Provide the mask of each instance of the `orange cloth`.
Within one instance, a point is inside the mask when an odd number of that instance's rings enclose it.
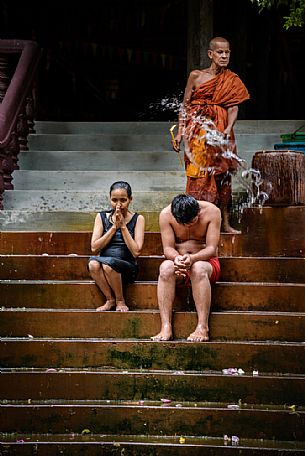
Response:
[[[217,202],[219,199],[219,191],[216,184],[214,176],[227,173],[227,171],[234,171],[238,168],[236,160],[223,157],[219,148],[206,144],[205,137],[205,131],[202,125],[203,118],[211,119],[219,131],[223,132],[227,126],[228,118],[227,108],[238,105],[250,98],[249,94],[244,84],[236,74],[228,69],[224,69],[217,76],[202,84],[194,90],[186,110],[185,141],[186,150],[189,149],[196,161],[200,166],[213,168],[212,172],[201,170],[195,164],[191,163],[187,155],[185,153],[185,162],[186,176],[188,176],[187,191],[194,187],[194,181],[191,185],[189,178],[200,178],[197,191],[203,189],[203,194],[209,195],[204,199],[211,202]],[[230,149],[236,154],[236,147],[233,128],[232,128],[230,140],[231,145]]]

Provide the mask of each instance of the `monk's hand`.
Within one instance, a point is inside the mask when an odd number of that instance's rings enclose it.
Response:
[[[180,145],[182,138],[182,136],[179,132],[175,137],[175,138],[171,140],[172,146],[174,150],[178,153],[180,152]]]
[[[223,134],[225,138],[225,139],[230,140],[231,136],[231,127],[230,129],[226,128],[223,133]]]

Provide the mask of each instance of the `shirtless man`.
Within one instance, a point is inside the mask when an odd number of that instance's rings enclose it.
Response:
[[[160,267],[158,282],[158,300],[161,322],[161,332],[151,339],[157,341],[164,341],[172,339],[173,335],[172,326],[172,309],[175,296],[175,288],[177,283],[192,287],[192,292],[198,316],[198,322],[195,331],[188,337],[187,341],[200,342],[209,340],[209,330],[208,323],[211,300],[211,284],[220,278],[220,266],[217,256],[217,249],[220,235],[221,219],[221,211],[214,204],[203,201],[198,201],[192,196],[185,194],[180,194],[173,199],[172,203],[163,209],[160,214],[159,220],[163,249],[165,258]]]

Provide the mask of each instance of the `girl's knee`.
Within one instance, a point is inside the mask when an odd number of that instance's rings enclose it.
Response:
[[[102,264],[103,271],[108,275],[113,272],[115,271],[110,267],[110,266],[106,264]]]
[[[90,273],[95,273],[99,271],[101,267],[99,262],[95,260],[91,260],[88,264],[88,269]]]

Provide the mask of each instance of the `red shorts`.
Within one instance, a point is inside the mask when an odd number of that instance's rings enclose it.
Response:
[[[218,258],[217,257],[213,257],[208,260],[212,267],[212,273],[209,279],[211,285],[215,284],[215,282],[219,280],[221,275],[220,263]],[[178,288],[179,287],[187,287],[187,288],[191,287],[191,281],[189,273],[189,271],[186,271],[186,275],[184,278],[182,284],[181,282],[177,283]]]

